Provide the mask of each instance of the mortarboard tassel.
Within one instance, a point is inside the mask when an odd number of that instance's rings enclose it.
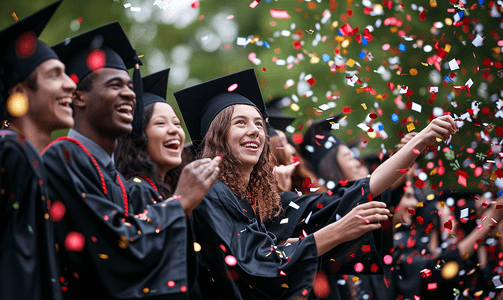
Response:
[[[130,135],[131,138],[134,139],[141,137],[143,133],[143,90],[141,74],[139,67],[141,62],[139,58],[135,55],[134,61],[135,65],[133,73],[133,89],[136,95],[136,107],[134,113],[134,118],[132,124],[133,129]]]

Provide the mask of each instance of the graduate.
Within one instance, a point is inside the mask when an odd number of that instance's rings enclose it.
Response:
[[[126,185],[132,198],[135,211],[141,212],[146,207],[173,196],[183,194],[185,198],[189,198],[194,207],[198,205],[217,178],[219,169],[212,164],[218,165],[222,158],[218,156],[213,160],[207,159],[197,160],[184,166],[182,155],[184,150],[185,134],[180,120],[171,106],[166,101],[166,94],[169,68],[142,78],[143,86],[144,123],[145,133],[139,139],[132,139],[126,136],[119,138],[115,158],[117,168],[128,180]],[[194,287],[194,280],[197,273],[192,231],[188,229],[187,243],[178,243],[177,252],[186,253],[188,266],[189,282]],[[197,288],[192,287],[189,291],[193,300],[200,297]]]
[[[480,243],[493,232],[497,225],[502,221],[503,211],[500,207],[503,203],[503,196],[492,202],[487,201],[487,209],[478,217],[477,224],[463,239],[439,253],[431,246],[439,244],[431,239],[435,236],[430,232],[440,229],[439,213],[434,201],[429,201],[418,206],[420,200],[424,200],[424,194],[412,184],[408,184],[395,213],[392,220],[396,231],[394,235],[395,247],[393,254],[395,272],[394,270],[391,289],[394,293],[393,299],[400,297],[404,299],[419,297],[423,299],[476,299],[474,295],[465,291],[472,284],[469,276],[473,271],[477,263],[473,261],[476,248],[475,245]],[[414,215],[409,212],[415,211]],[[475,289],[472,293],[479,290]]]
[[[197,141],[204,137],[201,151],[203,157],[212,157],[218,154],[223,156],[219,177],[198,207],[193,211],[194,227],[197,241],[201,246],[202,265],[199,283],[203,294],[215,299],[290,299],[294,297],[307,298],[311,292],[312,279],[318,267],[318,257],[330,252],[335,246],[380,227],[379,221],[386,220],[388,211],[383,203],[376,201],[359,205],[339,220],[338,226],[334,223],[291,244],[280,245],[274,234],[267,230],[263,222],[278,215],[282,210],[273,175],[273,164],[269,160],[270,144],[265,122],[266,114],[263,101],[253,69],[248,69],[174,93],[192,139]],[[234,92],[228,92],[228,87],[238,85]],[[343,233],[339,235],[333,234],[338,228]]]
[[[0,131],[0,295],[0,299],[62,299],[62,294],[60,289],[52,222],[56,218],[51,208],[52,202],[47,192],[47,178],[40,152],[50,141],[50,135],[53,130],[72,127],[74,123],[70,106],[72,94],[76,87],[75,83],[65,74],[65,67],[53,50],[37,39],[62,1],[58,1],[0,31],[0,55],[0,121],[7,120],[6,128]]]
[[[127,190],[126,180],[115,168],[113,156],[119,137],[130,134],[131,139],[142,135],[143,129],[141,76],[139,72],[140,61],[120,25],[115,22],[84,33],[53,47],[67,66],[67,73],[79,80],[73,99],[75,114],[75,125],[67,137],[58,139],[45,150],[43,156],[51,179],[50,192],[52,199],[61,202],[66,212],[56,226],[56,239],[58,243],[64,282],[63,287],[69,299],[136,299],[140,298],[157,299],[187,299],[189,286],[187,271],[187,254],[178,250],[181,245],[187,245],[186,215],[191,212],[192,204],[183,196],[159,201],[138,211],[135,202]],[[127,70],[135,67],[132,81]]]

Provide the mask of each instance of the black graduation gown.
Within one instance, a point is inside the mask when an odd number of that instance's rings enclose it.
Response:
[[[474,268],[474,263],[470,260],[463,260],[460,255],[457,248],[444,251],[438,255],[433,255],[427,249],[427,244],[420,242],[421,238],[411,235],[411,229],[400,227],[395,236],[394,267],[392,285],[392,289],[395,294],[395,298],[403,295],[403,299],[414,299],[414,295],[424,299],[473,299],[471,295],[464,297],[462,291],[469,286],[470,282],[469,271]],[[442,270],[448,263],[456,263],[458,267],[458,271],[452,279],[442,277]],[[431,270],[431,276],[422,279],[421,271],[425,269]],[[458,290],[462,293],[457,298],[454,294],[454,289]],[[436,269],[438,260],[442,262]]]
[[[50,192],[52,199],[62,201],[66,207],[66,213],[61,221],[56,224],[56,239],[59,244],[61,262],[69,299],[134,299],[139,298],[186,299],[188,287],[186,253],[179,251],[180,245],[186,245],[187,227],[183,209],[178,201],[161,202],[147,207],[142,212],[136,212],[131,204],[129,215],[125,217],[125,206],[122,189],[111,172],[98,160],[93,160],[82,148],[72,141],[62,140],[55,143],[47,149],[43,155],[51,181]],[[75,236],[75,233],[83,235],[85,242],[82,249],[68,249],[65,244],[66,235]],[[130,195],[126,195],[129,203],[134,202]],[[121,174],[122,183],[127,183]]]
[[[291,237],[298,237],[304,234],[310,234],[335,221],[346,214],[358,204],[369,202],[369,178],[363,178],[343,185],[339,184],[328,193],[314,194],[298,197],[296,193],[288,192],[282,193],[281,197],[285,211],[281,219],[276,219],[267,223],[267,228],[278,236],[279,241]],[[321,267],[328,275],[328,282],[331,288],[329,297],[323,299],[347,299],[350,295],[349,283],[339,274],[382,274],[390,269],[382,263],[382,256],[390,250],[382,248],[382,230],[376,230],[365,234],[351,241],[341,244],[321,257]],[[355,272],[355,263],[362,263],[364,267],[362,272]],[[383,275],[376,275],[380,278],[376,282],[380,280],[384,283]],[[381,200],[380,196],[372,200]]]
[[[328,193],[312,194],[300,197],[296,193],[290,192],[282,193],[281,197],[285,211],[281,218],[267,222],[266,227],[277,236],[280,241],[293,237],[298,237],[312,233],[337,220],[345,215],[358,204],[369,202],[368,177],[348,183],[344,186],[338,185]],[[329,267],[330,273],[349,274],[382,274],[388,269],[383,269],[382,259],[380,254],[382,242],[380,229],[366,233],[357,239],[341,244],[322,256],[325,265]],[[355,265],[358,261],[362,263],[364,267],[362,272],[355,272]]]
[[[32,144],[23,137],[10,130],[0,130],[0,299],[4,300],[13,299],[62,299],[57,270],[56,255],[53,233],[53,224],[49,218],[48,209],[50,202],[46,192],[46,176],[41,157]]]
[[[313,235],[309,235],[300,241],[288,246],[277,245],[277,240],[274,234],[268,231],[262,222],[258,221],[250,204],[237,198],[230,188],[218,179],[210,189],[201,203],[193,212],[194,228],[197,241],[201,246],[200,286],[203,293],[208,299],[291,299],[295,297],[302,299],[307,298],[311,290],[311,280],[317,269],[318,262],[316,244]]]
[[[148,177],[140,176],[134,176],[129,179],[126,184],[131,198],[134,211],[141,213],[151,205],[154,205],[164,200],[158,191],[156,186]],[[186,253],[187,269],[187,280],[189,284],[188,292],[190,299],[197,299],[201,298],[200,291],[196,281],[197,273],[197,265],[196,254],[194,250],[194,243],[195,239],[193,235],[192,225],[191,222],[192,218],[187,218],[187,237],[185,245],[180,239],[177,250],[176,251],[180,253]],[[178,210],[173,213],[180,213]]]

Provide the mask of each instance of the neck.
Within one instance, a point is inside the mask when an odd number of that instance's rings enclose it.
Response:
[[[11,122],[8,129],[12,130],[23,136],[32,143],[40,154],[46,146],[51,142],[51,134],[52,130],[39,125],[32,121],[32,119],[27,117],[23,117],[15,119]]]
[[[241,175],[244,180],[245,186],[246,187],[248,186],[250,179],[251,172],[253,171],[253,167],[249,168],[243,168],[241,171]]]
[[[77,118],[75,118],[76,121],[73,129],[90,139],[97,144],[102,148],[111,156],[114,152],[116,148],[117,144],[117,139],[118,138],[104,135],[95,130],[92,126],[83,122],[77,122]]]

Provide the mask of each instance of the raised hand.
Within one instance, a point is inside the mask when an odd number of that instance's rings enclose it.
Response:
[[[292,188],[292,175],[295,170],[296,166],[300,163],[298,162],[291,164],[284,166],[286,165],[275,166],[274,169],[274,174],[275,174],[278,181],[280,187],[285,191],[290,191]]]
[[[219,169],[218,165],[223,161],[220,155],[212,159],[207,158],[194,161],[184,167],[180,175],[176,189],[174,193],[175,198],[179,200],[186,214],[188,214],[197,207],[218,177],[219,173]]]
[[[389,210],[387,209],[385,203],[377,201],[371,201],[357,206],[338,221],[330,224],[315,232],[314,235],[317,247],[317,253],[319,257],[339,244],[353,240],[372,230],[381,228],[380,222],[388,219]]]
[[[459,130],[452,117],[447,115],[436,118],[429,125],[420,132],[415,137],[418,141],[422,149],[421,150],[437,141],[446,141],[451,137],[449,136]]]

